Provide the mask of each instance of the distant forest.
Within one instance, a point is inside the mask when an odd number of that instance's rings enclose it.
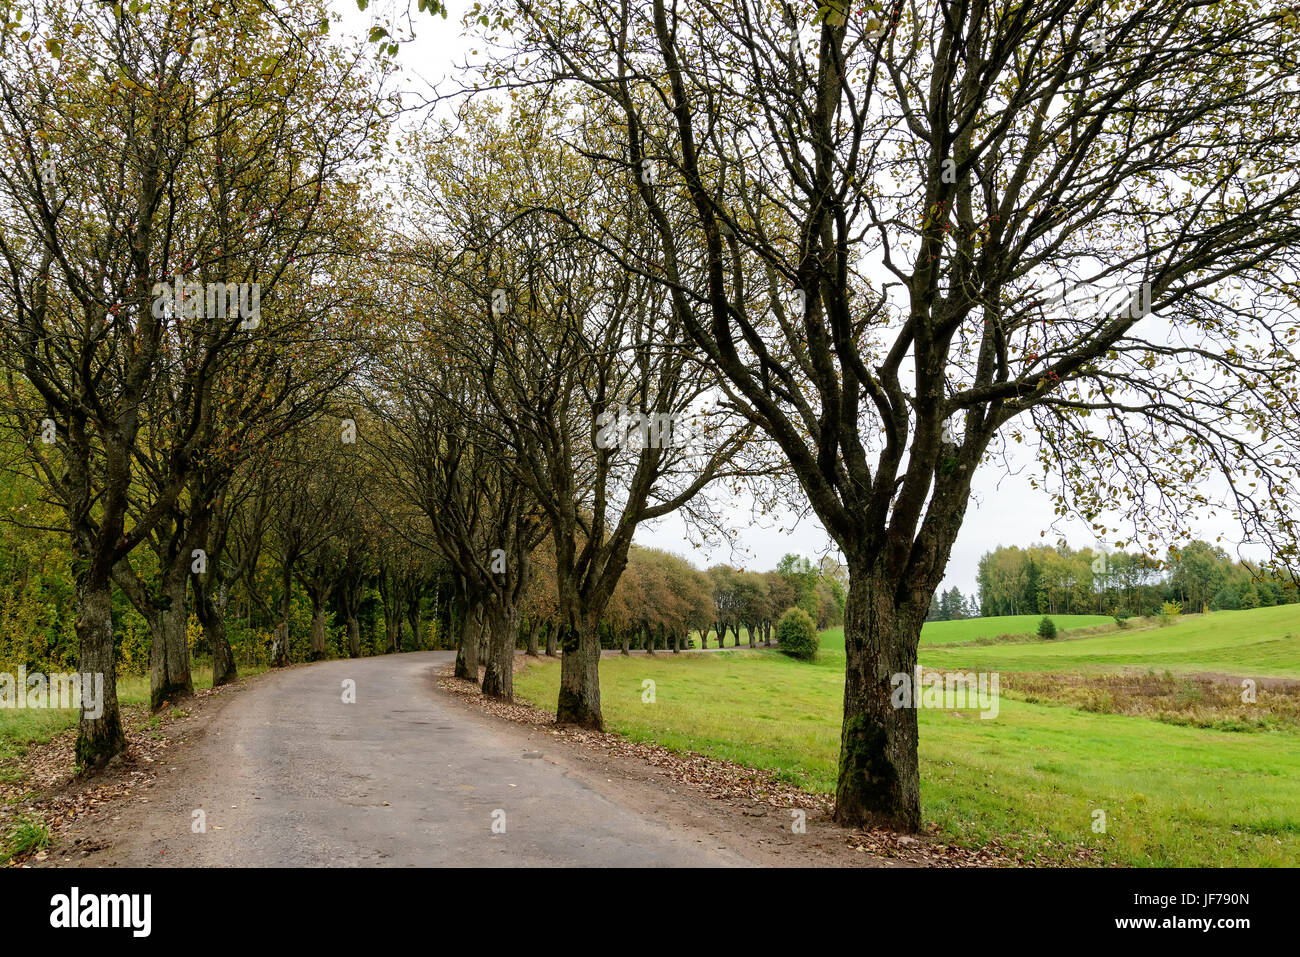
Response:
[[[975,617],[1030,614],[1102,614],[1123,617],[1156,615],[1165,601],[1177,601],[1186,612],[1242,609],[1293,603],[1300,599],[1295,587],[1268,576],[1259,567],[1232,559],[1223,548],[1198,540],[1170,552],[1161,560],[1140,554],[1084,548],[1076,550],[1066,545],[1025,547],[1001,546],[985,553],[979,563],[977,575],[978,594],[966,596],[956,587],[935,594],[927,620],[951,620]]]

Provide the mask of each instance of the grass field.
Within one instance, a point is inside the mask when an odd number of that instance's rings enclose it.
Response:
[[[1035,637],[1042,615],[1021,615],[1017,616],[999,616],[975,619],[927,622],[922,629],[921,646],[966,644],[1008,636]],[[1113,618],[1103,615],[1056,615],[1051,617],[1064,637],[1067,631],[1085,629],[1098,629],[1113,630],[1115,626]],[[843,648],[842,628],[823,631],[821,644],[825,648]],[[711,631],[708,647],[715,648],[717,644],[716,634]],[[729,631],[725,647],[732,647],[735,638]],[[748,643],[747,634],[742,628],[741,637],[742,647]],[[693,634],[696,647],[700,647],[700,635],[698,631]]]
[[[976,668],[1007,671],[1112,671],[1135,668],[1189,672],[1204,671],[1246,676],[1300,677],[1300,603],[1245,611],[1224,611],[1187,618],[1176,625],[1115,632],[1073,640],[1036,641],[1024,643],[924,650],[922,645],[922,663],[936,668]]]
[[[977,713],[921,709],[922,796],[925,818],[952,840],[974,845],[995,838],[1042,861],[1060,860],[1069,846],[1089,845],[1108,863],[1128,865],[1212,866],[1300,864],[1300,735],[1293,730],[1240,733],[1176,725],[1146,717],[1091,712],[1054,703],[1029,703],[1003,693],[997,718],[985,721]],[[602,702],[608,727],[631,738],[770,769],[810,790],[833,790],[841,714],[844,660],[841,633],[827,632],[817,661],[806,665],[769,651],[601,660]],[[1101,671],[1134,668],[1300,677],[1300,605],[1192,617],[1173,626],[1043,642],[921,650],[927,667],[993,670],[1008,674],[1018,671]],[[516,676],[516,694],[545,708],[553,708],[558,686],[558,664],[546,661]],[[642,704],[641,681],[656,681],[656,703]],[[1107,833],[1093,834],[1093,811],[1106,812]]]
[[[942,644],[964,644],[976,642],[982,639],[993,639],[1003,635],[1036,636],[1042,615],[1021,615],[1017,616],[1001,616],[964,620],[927,622],[922,628],[921,647]],[[1060,632],[1100,626],[1114,626],[1114,618],[1102,615],[1055,615],[1050,616]]]

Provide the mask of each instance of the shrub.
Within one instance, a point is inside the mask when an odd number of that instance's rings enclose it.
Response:
[[[1118,628],[1122,629],[1127,627],[1128,620],[1132,617],[1131,612],[1125,608],[1117,608],[1112,612],[1112,616]]]
[[[793,607],[785,612],[777,625],[777,638],[781,652],[792,657],[803,660],[811,660],[815,655],[819,647],[819,640],[815,625],[810,615],[803,608]]]
[[[1038,634],[1040,638],[1047,639],[1054,639],[1057,635],[1057,627],[1054,622],[1050,617],[1044,616],[1041,620],[1038,627]]]
[[[1174,621],[1182,612],[1181,604],[1176,601],[1165,601],[1162,606],[1158,616],[1160,625],[1165,626],[1172,624]]]

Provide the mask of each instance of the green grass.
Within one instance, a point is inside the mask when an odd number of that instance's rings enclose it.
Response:
[[[1205,671],[1252,677],[1300,677],[1300,603],[1245,611],[1224,611],[1190,617],[1168,627],[1123,631],[1078,639],[940,649],[922,649],[921,662],[930,667],[1015,671],[1075,671],[1112,672],[1133,668],[1190,672]]]
[[[947,621],[927,622],[922,628],[921,646],[944,644],[961,644],[972,643],[982,639],[992,639],[1002,635],[1036,636],[1042,615],[1018,615]],[[1113,617],[1102,615],[1049,615],[1061,632],[1099,626],[1114,626]]]
[[[0,847],[0,864],[4,864],[15,857],[46,848],[50,842],[50,832],[42,823],[25,818],[21,818]]]
[[[1026,639],[1035,638],[1042,615],[1021,615],[947,621],[928,622],[923,626],[920,644],[922,648],[939,645],[971,644],[1005,635],[1019,635]],[[1114,628],[1114,621],[1110,616],[1096,615],[1054,615],[1050,616],[1062,632],[1092,628]],[[843,628],[834,628],[821,632],[822,648],[843,650]]]
[[[997,719],[981,719],[976,712],[920,711],[922,796],[925,817],[953,841],[975,846],[993,837],[1037,860],[1060,860],[1071,846],[1088,845],[1107,863],[1128,865],[1211,866],[1300,865],[1300,735],[1284,731],[1245,735],[1014,700],[1003,694]],[[601,659],[602,703],[608,727],[631,738],[774,770],[784,779],[814,791],[833,791],[841,717],[844,657],[832,633],[823,633],[823,653],[810,665],[765,652],[732,651],[705,656]],[[1300,606],[1197,617],[1169,628],[1027,645],[999,645],[923,651],[926,664],[1018,670],[1008,665],[1028,660],[1039,670],[1143,664],[1258,673],[1261,661],[1286,674],[1300,649],[1278,629],[1299,628]],[[559,665],[547,661],[516,675],[516,694],[542,707],[553,708],[558,688]],[[656,703],[642,703],[642,680],[656,681]],[[1107,813],[1107,833],[1091,831],[1096,809]]]

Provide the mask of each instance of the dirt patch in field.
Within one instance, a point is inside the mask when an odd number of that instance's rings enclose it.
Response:
[[[832,821],[833,797],[809,792],[777,779],[774,773],[688,752],[675,752],[658,745],[632,742],[617,734],[557,725],[553,714],[528,705],[486,699],[474,683],[454,678],[449,668],[437,676],[438,687],[488,716],[520,725],[564,747],[571,768],[622,804],[656,817],[708,828],[710,834],[761,866],[988,867],[1025,866],[1031,864],[1021,852],[994,842],[977,849],[944,843],[934,827],[922,835],[906,835],[883,829],[853,829],[840,827]],[[1097,865],[1093,851],[1082,846],[1069,852],[1068,865]],[[794,831],[796,811],[802,812],[805,834]]]
[[[1089,712],[1143,717],[1168,723],[1227,731],[1250,732],[1300,728],[1300,681],[1280,678],[1251,678],[1218,673],[1129,672],[1117,674],[1043,673],[1018,673],[1001,675],[1001,692],[1026,702],[1064,704]]]

